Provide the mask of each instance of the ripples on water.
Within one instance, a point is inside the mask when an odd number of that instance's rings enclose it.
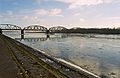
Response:
[[[25,39],[21,41],[23,43],[36,49],[45,51],[47,53],[52,56],[64,59],[64,60],[69,61],[80,66],[85,69],[96,74],[102,76],[100,77],[116,78],[120,78],[120,35],[104,35],[86,34],[59,34],[51,35],[51,37],[50,38],[46,38],[46,35],[41,33],[29,33],[25,35]],[[19,35],[14,33],[13,35],[13,32],[8,34],[5,32],[3,33],[13,38],[18,38],[16,39],[20,41],[20,33]]]

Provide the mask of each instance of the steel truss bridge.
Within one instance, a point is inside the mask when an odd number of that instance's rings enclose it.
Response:
[[[27,32],[34,32],[35,34],[35,32],[39,33],[37,32],[42,33],[48,33],[46,34],[53,33],[65,33],[65,30],[67,30],[67,28],[60,26],[53,27],[49,28],[49,29],[43,26],[39,25],[33,25],[27,26],[23,28],[20,27],[20,26],[9,24],[0,24],[0,33],[3,34],[1,33],[5,30],[17,30],[21,31],[21,38],[24,38],[24,33]]]

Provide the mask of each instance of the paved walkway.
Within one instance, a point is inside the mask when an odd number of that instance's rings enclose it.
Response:
[[[8,46],[4,46],[7,45],[3,40],[1,34],[0,36],[0,78],[16,78],[17,77],[18,78],[19,77],[18,73],[18,69],[16,65],[11,57],[11,56],[7,47]]]

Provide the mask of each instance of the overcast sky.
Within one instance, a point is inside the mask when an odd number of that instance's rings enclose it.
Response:
[[[93,28],[98,27],[100,28],[107,27],[111,28],[116,27],[120,27],[120,0],[0,0],[0,24],[7,23],[13,24],[24,27],[30,25],[39,24],[37,25],[42,25],[46,27],[58,26],[64,26],[68,28],[75,27],[80,27],[84,28],[89,27]]]

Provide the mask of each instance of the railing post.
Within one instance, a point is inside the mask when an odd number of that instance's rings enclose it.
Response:
[[[21,39],[24,39],[24,29],[22,29],[21,32]]]
[[[2,29],[0,29],[0,34],[2,34]]]

